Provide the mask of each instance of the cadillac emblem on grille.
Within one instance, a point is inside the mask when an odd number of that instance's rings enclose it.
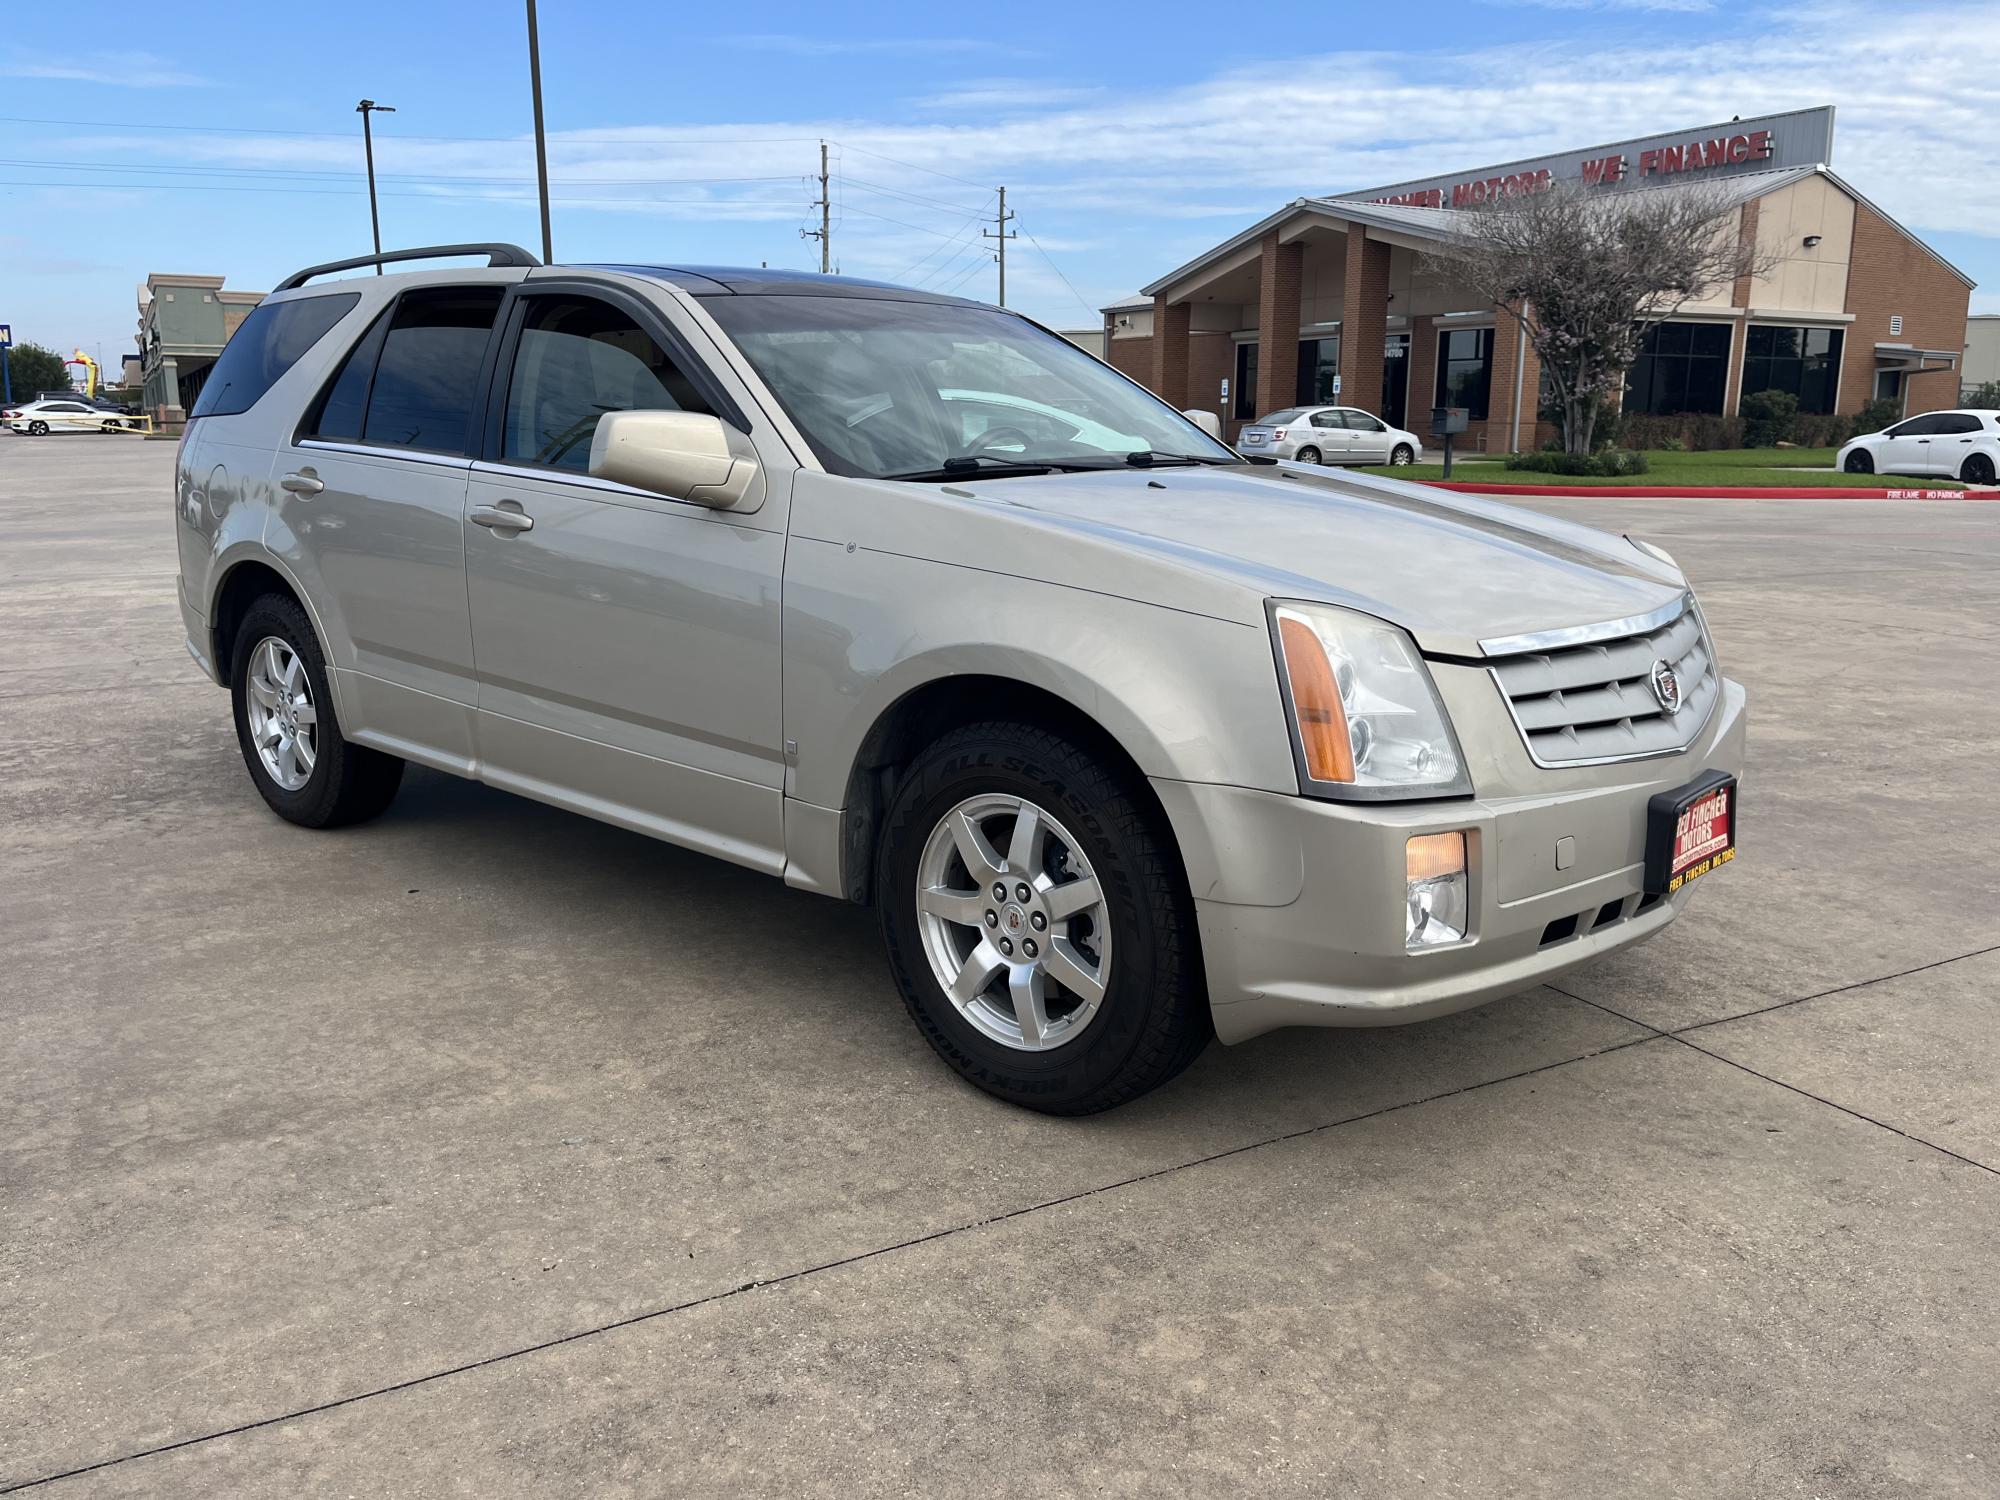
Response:
[[[1650,674],[1650,686],[1662,709],[1669,715],[1677,714],[1682,702],[1680,686],[1674,668],[1663,659],[1653,663]]]

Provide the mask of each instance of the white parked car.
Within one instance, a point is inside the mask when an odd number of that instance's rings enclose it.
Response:
[[[65,431],[116,431],[134,424],[134,420],[117,412],[97,408],[81,397],[41,399],[8,407],[0,414],[0,421],[14,432],[35,436]]]
[[[1247,457],[1290,459],[1307,464],[1382,465],[1406,466],[1421,461],[1424,452],[1420,438],[1409,431],[1389,426],[1380,419],[1355,407],[1292,407],[1263,417],[1241,430],[1236,451]]]
[[[1907,419],[1883,431],[1858,436],[1841,448],[1836,461],[1845,472],[1943,476],[1978,485],[1992,485],[2000,475],[2000,410],[1962,409],[1927,413]]]

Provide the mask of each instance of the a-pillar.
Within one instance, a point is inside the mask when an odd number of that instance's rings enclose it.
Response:
[[[1178,410],[1189,406],[1188,392],[1191,321],[1191,304],[1172,303],[1164,296],[1155,297],[1153,323],[1151,388],[1156,395]]]
[[[1531,342],[1524,337],[1519,320],[1506,308],[1496,310],[1485,447],[1486,452],[1533,451],[1536,447],[1540,381],[1539,361]]]
[[[1300,328],[1302,320],[1303,245],[1299,242],[1281,243],[1275,229],[1264,236],[1261,248],[1256,409],[1260,415],[1292,406],[1297,397]]]
[[[1382,241],[1369,239],[1363,225],[1351,224],[1348,231],[1339,353],[1341,383],[1340,404],[1379,414],[1382,408],[1382,387],[1386,349],[1391,247]]]

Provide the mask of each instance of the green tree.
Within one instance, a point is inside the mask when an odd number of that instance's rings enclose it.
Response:
[[[71,384],[63,358],[58,352],[33,343],[22,343],[8,350],[9,381],[15,401],[32,400],[38,391],[68,389]]]
[[[2000,381],[1989,381],[1979,385],[1964,388],[1961,392],[1961,405],[1968,408],[1986,410],[2000,409]]]

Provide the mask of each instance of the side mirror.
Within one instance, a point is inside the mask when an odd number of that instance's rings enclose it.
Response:
[[[706,507],[753,512],[763,500],[764,486],[755,454],[747,438],[712,415],[668,410],[643,409],[608,412],[596,422],[589,457],[589,475]]]
[[[1219,441],[1221,440],[1221,427],[1219,418],[1214,412],[1202,409],[1185,409],[1181,414],[1200,428],[1209,436]]]

